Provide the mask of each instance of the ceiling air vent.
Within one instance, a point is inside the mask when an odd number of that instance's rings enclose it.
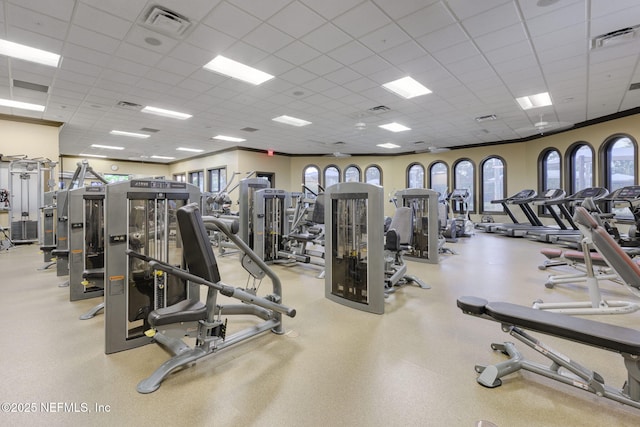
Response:
[[[490,115],[480,116],[475,118],[475,119],[478,123],[486,121],[490,121],[498,119],[496,118],[498,117],[494,114],[492,114]]]
[[[146,127],[144,127],[139,130],[149,133],[155,133],[159,132],[159,129],[150,128]]]
[[[138,110],[142,109],[142,105],[131,102],[125,101],[119,101],[116,105],[119,107],[128,109],[133,110]]]
[[[382,105],[380,105],[369,109],[370,112],[378,114],[390,111],[390,108],[386,106]]]
[[[19,88],[41,92],[46,93],[48,93],[49,88],[48,86],[34,83],[13,79],[13,86]]]
[[[159,6],[153,6],[150,10],[145,19],[143,25],[150,29],[160,33],[175,37],[180,37],[184,36],[187,29],[191,26],[191,22],[185,17],[167,9]]]
[[[247,127],[240,129],[241,131],[250,132],[254,132],[258,131],[258,129],[250,127]]]
[[[629,91],[634,90],[640,89],[640,82],[638,82],[630,84],[629,89]]]
[[[636,25],[634,26],[625,28],[614,31],[601,35],[594,37],[591,41],[591,49],[598,49],[620,44],[628,42],[634,40],[638,35],[638,30],[640,27],[640,25]]]

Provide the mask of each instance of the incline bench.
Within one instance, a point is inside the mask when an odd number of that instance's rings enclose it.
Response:
[[[549,367],[526,360],[512,342],[494,343],[490,347],[509,356],[509,360],[489,366],[476,365],[475,370],[480,374],[477,380],[481,385],[491,388],[502,385],[501,378],[518,370],[524,369],[612,400],[640,409],[640,331],[632,329],[595,321],[503,302],[492,302],[476,297],[460,297],[457,301],[457,306],[466,314],[502,323],[502,330],[546,357],[552,362]],[[618,353],[622,356],[628,373],[628,379],[620,390],[607,385],[601,375],[579,364],[568,357],[552,349],[525,331],[525,329],[558,337]]]

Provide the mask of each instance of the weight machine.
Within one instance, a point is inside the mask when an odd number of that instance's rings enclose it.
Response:
[[[471,237],[474,233],[474,225],[470,218],[470,213],[469,202],[470,194],[468,189],[455,189],[448,195],[447,199],[449,206],[449,212],[450,216],[445,233],[445,237],[450,237],[454,238],[461,237]]]
[[[327,188],[325,195],[325,223],[326,229],[325,250],[330,258],[325,267],[325,296],[332,301],[357,309],[377,314],[384,314],[384,260],[383,211],[383,188],[372,184],[353,182],[336,184]]]
[[[55,232],[56,220],[56,215],[57,191],[49,191],[44,193],[43,204],[41,208],[41,232],[42,239],[40,248],[43,252],[44,266],[39,269],[43,270],[55,265],[55,260],[54,262],[52,252],[56,247],[56,236]]]
[[[395,197],[399,206],[410,207],[413,212],[413,223],[412,227],[413,241],[411,246],[406,253],[407,257],[417,261],[436,264],[439,262],[439,253],[441,249],[439,220],[438,215],[438,199],[439,195],[436,191],[428,189],[410,188],[395,192]]]
[[[158,180],[132,180],[111,184],[106,187],[105,204],[106,208],[105,237],[105,330],[105,350],[107,354],[134,348],[150,343],[152,339],[143,333],[149,329],[148,316],[152,311],[184,301],[191,302],[199,301],[199,289],[197,284],[185,281],[174,275],[158,272],[142,259],[129,257],[127,250],[179,267],[183,261],[183,248],[177,225],[176,210],[190,202],[200,203],[201,193],[197,187],[189,183]]]
[[[104,206],[106,186],[87,186],[68,191],[69,217],[69,271],[70,301],[86,299],[102,296],[104,292],[104,263],[105,253],[104,230]],[[87,314],[80,318],[85,319]]]
[[[25,158],[12,160],[9,165],[9,192],[11,199],[9,208],[10,218],[10,234],[12,243],[30,243],[42,241],[41,230],[41,221],[39,208],[43,203],[44,191],[47,181],[51,187],[51,178],[54,174],[56,163],[46,159],[29,159]]]
[[[254,191],[252,229],[253,245],[250,245],[255,253],[263,260],[268,263],[274,262],[281,258],[281,252],[284,248],[284,237],[289,233],[288,209],[291,197],[286,191],[277,189],[265,188]]]

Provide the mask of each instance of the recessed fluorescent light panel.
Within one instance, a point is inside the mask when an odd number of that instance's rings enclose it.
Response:
[[[90,154],[81,153],[77,155],[83,157],[107,158],[105,157],[108,157],[106,155]]]
[[[155,114],[156,115],[183,120],[188,119],[192,117],[192,115],[184,113],[168,110],[150,106],[145,106],[141,111],[145,113]]]
[[[381,144],[377,144],[378,147],[384,148],[388,149],[399,148],[400,146],[390,142],[386,142],[388,143]]]
[[[175,157],[161,156],[157,155],[153,155],[149,157],[155,159],[171,160],[175,159]]]
[[[124,150],[124,147],[115,146],[96,144],[92,144],[91,147],[98,148],[114,150]]]
[[[242,142],[246,141],[246,139],[229,136],[222,135],[218,135],[211,138],[213,139],[220,140],[230,142]]]
[[[49,66],[56,67],[59,65],[60,55],[34,48],[24,45],[4,40],[0,40],[0,54],[23,60],[37,63]]]
[[[41,112],[45,110],[45,106],[41,105],[22,102],[6,99],[0,99],[0,106],[4,106],[8,107],[28,110]]]
[[[111,133],[109,134],[120,136],[124,136],[138,138],[143,139],[148,138],[151,136],[150,135],[138,133],[115,130],[113,130],[109,132]]]
[[[184,147],[179,147],[175,149],[178,151],[182,151],[189,152],[200,153],[204,151],[205,150],[199,149],[190,148]]]
[[[379,125],[379,127],[393,132],[399,132],[411,130],[411,128],[395,122],[391,122],[393,123],[383,124],[385,125]]]
[[[427,88],[412,78],[408,76],[403,78],[383,84],[382,86],[387,89],[407,99],[413,98],[419,96],[431,93],[432,91]]]
[[[230,59],[220,55],[219,55],[204,66],[204,68],[230,77],[256,85],[259,85],[275,77],[274,76],[259,70]]]
[[[545,92],[534,95],[521,97],[516,99],[522,109],[525,110],[541,107],[552,105],[552,101],[548,92]]]
[[[285,115],[284,115],[271,119],[274,121],[294,126],[300,127],[308,125],[312,123],[312,122]]]

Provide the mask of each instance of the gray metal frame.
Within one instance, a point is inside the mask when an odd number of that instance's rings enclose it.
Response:
[[[405,257],[409,258],[416,261],[435,264],[439,263],[439,229],[438,206],[438,192],[428,189],[409,188],[395,192],[395,196],[399,202],[398,205],[412,208],[414,212],[413,237],[412,247],[405,253]]]
[[[175,234],[176,230],[170,230],[168,221],[158,221],[162,214],[154,211],[154,218],[146,218],[148,230],[145,235],[131,235],[130,224],[130,205],[141,200],[155,206],[162,205],[168,210],[168,201],[200,202],[201,192],[195,185],[181,182],[156,180],[132,180],[111,184],[106,187],[105,262],[105,353],[109,354],[142,346],[149,343],[153,340],[142,332],[146,318],[142,312],[140,321],[130,320],[130,310],[136,310],[135,303],[130,296],[129,287],[135,287],[134,272],[130,260],[126,253],[127,249],[137,249],[132,245],[141,243],[144,247],[151,238],[159,245],[157,249],[159,260],[165,262],[176,262],[168,259],[169,255],[168,241],[170,237],[176,239],[176,245],[180,246],[180,238]],[[151,310],[164,307],[165,302],[157,294],[171,291],[171,280],[163,275],[152,277],[154,295]],[[199,300],[198,284],[188,283],[185,290],[187,300]],[[143,323],[137,330],[133,323]]]
[[[325,190],[325,227],[326,232],[325,245],[326,260],[325,265],[325,296],[332,301],[357,309],[378,314],[384,314],[384,283],[385,277],[384,268],[383,203],[384,199],[383,188],[372,184],[351,182],[336,184]],[[357,269],[366,269],[366,276],[356,274]],[[345,238],[352,247],[340,246]],[[342,209],[344,205],[351,205],[348,209]],[[350,299],[349,294],[356,296]],[[355,267],[350,269],[349,263]]]
[[[104,295],[104,275],[85,279],[84,274],[88,267],[87,262],[88,251],[87,244],[87,227],[100,227],[104,236],[104,202],[106,190],[106,186],[87,186],[68,191],[69,233],[68,239],[69,249],[69,279],[70,301],[86,299],[98,297]],[[93,201],[102,204],[102,218],[87,218],[86,203]],[[102,247],[104,251],[104,241]]]

